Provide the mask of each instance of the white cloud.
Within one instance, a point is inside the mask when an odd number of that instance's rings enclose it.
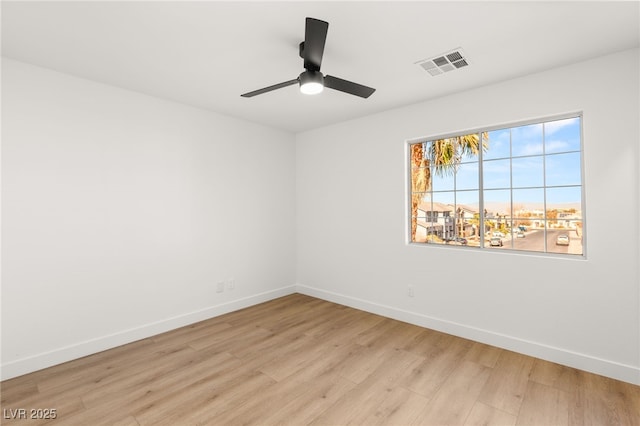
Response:
[[[544,126],[545,132],[545,136],[551,135],[563,128],[569,126],[573,125],[577,123],[580,118],[577,117],[567,119],[554,121],[545,123]]]
[[[550,140],[546,142],[546,150],[549,152],[556,152],[568,150],[570,148],[570,144],[567,141],[563,140]]]

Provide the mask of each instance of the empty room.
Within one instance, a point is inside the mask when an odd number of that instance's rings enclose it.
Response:
[[[383,1],[1,1],[1,312],[0,359],[1,423],[9,425],[560,425],[640,425],[640,228],[640,74],[640,2]]]

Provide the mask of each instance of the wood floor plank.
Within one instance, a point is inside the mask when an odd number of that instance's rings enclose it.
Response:
[[[104,371],[111,369],[124,356],[135,359],[154,350],[154,342],[150,339],[144,339],[135,342],[71,361],[60,364],[25,375],[15,379],[3,382],[0,386],[3,391],[3,402],[7,394],[15,398],[16,394],[10,393],[8,387],[16,383],[26,382],[35,383],[38,390],[49,387],[57,386],[65,383],[70,383],[79,378],[87,377],[93,374],[102,375]],[[51,382],[54,385],[48,386]]]
[[[423,329],[412,338],[407,340],[402,349],[421,355],[427,355],[433,351],[434,349],[438,347],[438,342],[443,338],[443,333],[433,330],[427,329]]]
[[[227,354],[219,354],[191,368],[178,370],[171,373],[157,376],[155,380],[130,388],[114,389],[99,399],[99,395],[89,394],[85,403],[86,411],[69,416],[64,416],[62,424],[94,424],[112,419],[115,413],[123,415],[134,415],[139,412],[154,411],[157,407],[161,407],[168,401],[172,401],[182,394],[196,393],[201,389],[205,389],[213,382],[219,381],[224,382],[231,380],[230,376],[237,377],[243,373],[237,370],[242,364],[237,360]]]
[[[536,359],[530,375],[530,380],[565,391],[569,391],[575,388],[581,379],[581,373],[579,370],[543,360],[539,359]]]
[[[228,410],[236,410],[252,398],[261,397],[275,383],[272,379],[262,373],[254,371],[249,371],[235,377],[231,380],[222,383],[210,380],[193,390],[176,393],[134,414],[139,423],[147,425],[166,425],[170,426],[184,424],[209,423],[213,424],[214,418]]]
[[[195,350],[204,350],[218,347],[222,347],[226,348],[230,345],[237,344],[242,345],[245,340],[252,340],[255,338],[263,336],[269,336],[271,333],[267,330],[260,327],[254,324],[249,324],[247,325],[233,327],[214,333],[209,334],[189,341],[188,345]]]
[[[365,424],[365,420],[378,408],[389,395],[392,390],[392,388],[382,383],[375,382],[364,384],[358,384],[354,388],[312,421],[308,424],[315,426],[326,425],[357,424]]]
[[[319,348],[317,340],[311,337],[303,336],[300,340],[301,344],[296,346],[295,354],[295,356],[284,356],[274,360],[271,362],[260,367],[259,370],[270,377],[279,382],[290,376],[323,359],[326,355],[326,350],[332,350],[338,348]]]
[[[481,365],[463,360],[451,374],[448,379],[438,390],[417,418],[414,424],[427,425],[462,425],[472,410],[491,373],[490,369]]]
[[[379,323],[385,319],[381,316],[365,314],[361,311],[353,309],[342,310],[331,313],[329,317],[320,322],[315,326],[307,330],[305,334],[315,337],[330,344],[334,343],[352,342],[354,337],[377,325]]]
[[[529,381],[523,402],[518,415],[517,426],[525,426],[550,425],[563,426],[569,424],[569,398],[566,392],[533,381]]]
[[[435,345],[429,348],[429,352],[423,352],[426,357],[425,361],[410,371],[401,384],[403,386],[412,391],[422,395],[430,399],[448,378],[451,373],[459,366],[470,347],[471,343],[463,339],[455,339],[445,338],[446,342],[439,337]]]
[[[140,425],[135,418],[135,417],[132,416],[128,416],[120,420],[115,421],[112,426],[140,426]]]
[[[381,321],[377,322],[374,326],[367,329],[358,334],[354,339],[354,342],[364,346],[374,343],[381,335],[386,334],[391,330],[399,324],[395,321],[388,318],[383,318]]]
[[[503,351],[500,356],[483,391],[479,401],[510,414],[517,415],[520,409],[528,383],[534,360],[533,358],[510,351]]]
[[[517,416],[501,411],[495,408],[479,402],[476,402],[473,407],[469,415],[465,421],[464,426],[486,426],[490,425],[503,426],[516,426]]]
[[[381,351],[377,349],[372,349],[362,345],[358,345],[360,349],[354,350],[351,356],[340,365],[340,373],[342,376],[355,383],[361,383],[388,360],[390,355],[385,351]]]
[[[406,351],[399,349],[385,351],[379,358],[383,361],[370,373],[366,380],[369,381],[375,381],[395,387],[402,381],[416,368],[425,362],[425,357]]]
[[[4,406],[16,404],[22,399],[38,394],[38,389],[37,382],[32,376],[28,378],[24,376],[0,382],[0,403]]]
[[[298,381],[296,377],[291,377],[286,380],[294,380],[301,384],[300,391],[278,404],[271,404],[271,398],[267,401],[271,408],[266,410],[264,417],[257,423],[264,425],[307,425],[320,416],[332,406],[345,397],[356,385],[338,374],[331,373],[320,376],[314,380],[308,381]]]
[[[277,382],[273,381],[269,383],[263,388],[263,392],[269,395],[269,399],[263,398],[249,398],[245,401],[239,403],[234,400],[230,406],[220,407],[220,410],[212,411],[211,405],[207,408],[204,414],[198,414],[193,417],[199,421],[205,421],[210,418],[220,425],[233,425],[237,424],[250,425],[258,425],[263,423],[264,419],[269,413],[273,409],[274,401],[288,401],[297,395],[306,391],[305,383],[293,380],[284,380]]]
[[[386,397],[370,415],[363,420],[362,424],[367,425],[410,425],[415,423],[420,415],[427,405],[429,400],[422,396],[402,387],[393,387]]]
[[[540,424],[582,426],[591,425],[640,426],[640,387],[434,331],[296,293],[224,315],[0,383],[2,413],[15,413],[18,408],[56,408],[57,419],[46,420],[2,418],[2,424],[13,425],[95,426],[108,425],[132,426],[235,425],[399,425],[424,424],[487,425]]]
[[[170,352],[163,352],[155,354],[151,354],[146,358],[136,359],[129,363],[122,363],[116,366],[110,364],[102,371],[95,371],[85,377],[81,376],[74,381],[58,383],[48,381],[45,386],[41,386],[40,394],[44,396],[51,395],[64,395],[68,397],[81,397],[87,395],[87,389],[99,392],[110,387],[120,387],[127,381],[140,376],[156,376],[158,371],[169,368],[174,368],[184,362],[188,362],[199,355],[189,347],[177,348]]]
[[[470,361],[475,362],[488,367],[493,368],[496,364],[503,350],[498,348],[477,342],[474,342],[468,352],[463,359]]]
[[[84,405],[79,397],[70,397],[66,395],[49,395],[45,397],[41,395],[36,394],[24,399],[17,404],[2,405],[2,413],[3,417],[1,423],[3,425],[17,425],[24,426],[50,424],[61,424],[67,419],[79,414],[81,415],[86,412]],[[55,409],[55,419],[40,419],[31,417],[31,409]],[[25,409],[26,413],[24,418],[5,418],[5,409]]]
[[[357,354],[367,354],[362,357],[376,360],[369,364],[367,368],[361,369],[356,376],[358,385],[341,400],[316,419],[313,424],[330,424],[337,421],[338,417],[345,416],[347,423],[361,424],[380,423],[390,416],[397,419],[413,417],[417,416],[416,401],[426,402],[425,398],[416,398],[412,396],[411,402],[397,400],[401,394],[405,396],[412,393],[405,389],[400,390],[398,382],[404,378],[409,370],[423,362],[425,358],[415,354],[389,346],[383,352],[379,347],[373,348],[354,344],[362,349]],[[338,372],[341,376],[347,378],[352,377],[353,365],[350,361],[333,370]]]
[[[640,387],[624,383],[606,377],[580,372],[580,386],[575,389],[574,396],[574,404],[583,408],[583,415],[581,419],[584,425],[617,425],[640,424]]]
[[[232,327],[229,323],[214,321],[204,321],[194,325],[177,330],[176,333],[168,332],[151,338],[156,348],[165,347],[169,348],[173,346],[184,346],[192,341],[197,341],[208,336],[217,334],[224,330]]]
[[[147,401],[154,397],[158,398],[158,391],[163,389],[174,390],[187,387],[191,383],[198,381],[201,377],[241,365],[240,361],[228,353],[202,356],[202,354],[195,353],[179,362],[172,361],[164,364],[159,364],[152,369],[140,373],[136,372],[117,381],[112,382],[106,386],[96,387],[84,392],[81,398],[85,406],[89,409],[110,403],[115,406],[131,406],[135,403],[142,406],[146,402],[139,400],[145,398]]]

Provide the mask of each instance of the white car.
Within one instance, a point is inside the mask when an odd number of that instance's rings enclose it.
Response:
[[[494,237],[490,239],[490,246],[495,246],[502,247],[503,245],[502,239],[499,237]]]
[[[569,236],[566,234],[561,234],[557,236],[556,241],[556,245],[564,245],[568,246],[570,242]]]

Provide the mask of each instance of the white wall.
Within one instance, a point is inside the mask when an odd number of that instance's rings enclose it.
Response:
[[[100,84],[2,58],[2,378],[8,378],[295,291],[295,150],[294,135],[232,118]],[[216,294],[216,282],[235,278],[236,289]]]
[[[291,134],[5,59],[2,65],[2,378],[8,378],[275,297],[294,290],[639,384],[640,380],[639,200],[640,184],[638,49],[296,135]],[[584,111],[585,176],[588,260],[414,246],[406,245],[405,140],[575,111]],[[236,289],[217,294],[217,281],[236,279]],[[624,229],[612,229],[610,225],[627,216]],[[406,286],[415,285],[415,298],[406,297]]]
[[[297,280],[301,292],[602,374],[640,384],[640,326],[638,197],[639,173],[639,50],[633,50],[509,81],[297,135]],[[587,248],[589,258],[582,260],[507,253],[406,245],[405,140],[448,133],[583,110]],[[415,298],[407,297],[407,285],[415,285]]]

